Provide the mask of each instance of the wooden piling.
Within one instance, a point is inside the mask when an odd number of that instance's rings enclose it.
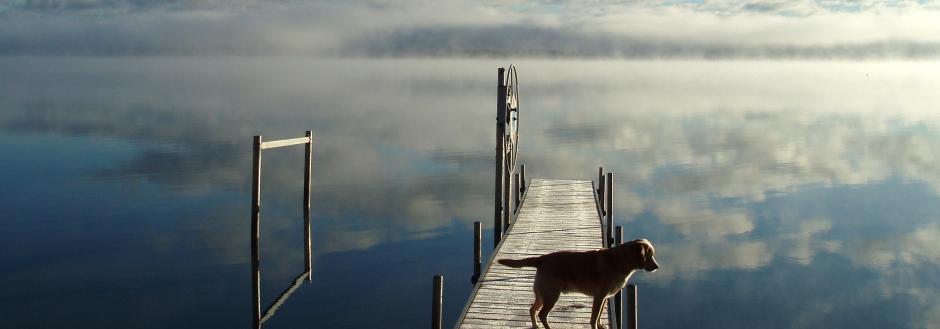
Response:
[[[606,200],[605,205],[606,209],[605,213],[606,221],[606,233],[608,238],[607,243],[608,247],[613,244],[612,231],[613,219],[612,194],[613,178],[612,173],[608,172],[606,175],[605,189],[606,187],[605,196]]]
[[[520,173],[516,172],[513,176],[515,187],[513,190],[515,196],[514,197],[514,207],[513,211],[516,212],[518,211],[520,203],[521,191],[522,191],[520,177]]]
[[[627,329],[638,329],[638,306],[637,285],[631,284],[627,286],[628,307],[627,308],[628,313],[627,316]]]
[[[502,237],[503,219],[503,173],[505,166],[505,152],[504,148],[506,115],[505,111],[506,99],[504,68],[499,68],[498,73],[496,133],[495,179],[494,183],[495,193],[495,199],[494,206],[495,210],[494,217],[494,248],[498,245]]]
[[[525,164],[522,164],[521,167],[521,185],[520,185],[522,193],[523,191],[524,193],[527,187],[526,180],[526,168]]]
[[[311,195],[312,173],[312,131],[308,130],[305,135],[309,140],[305,146],[305,159],[304,182],[304,204],[303,208],[304,214],[304,228],[305,256],[306,260],[305,265],[305,269],[308,274],[307,280],[312,281],[312,256],[311,233],[311,219],[310,215],[311,207]]]
[[[471,278],[471,283],[476,284],[479,279],[481,274],[482,260],[482,225],[480,221],[474,221],[474,236],[473,240],[474,246],[474,256],[473,260],[474,272],[473,276]]]
[[[623,303],[623,292],[621,288],[614,297],[614,313],[616,324],[616,328],[619,329],[623,328],[623,311],[622,307]],[[622,226],[617,225],[615,231],[615,242],[617,246],[621,245],[623,242],[623,237]]]
[[[251,220],[251,255],[252,273],[253,321],[253,328],[260,328],[261,323],[260,278],[260,254],[259,250],[260,236],[260,208],[261,186],[261,163],[262,135],[254,136],[253,149],[252,191]]]
[[[513,169],[506,166],[504,173],[504,177],[503,206],[503,234],[505,235],[508,231],[512,219],[511,214],[512,206],[510,196],[511,198],[511,170]]]
[[[442,325],[443,289],[443,279],[444,279],[442,275],[435,275],[433,283],[432,308],[431,329],[441,329]]]
[[[601,216],[606,219],[606,212],[607,212],[605,199],[606,189],[606,177],[603,171],[603,167],[599,167],[598,172],[598,201],[600,205],[601,211]]]

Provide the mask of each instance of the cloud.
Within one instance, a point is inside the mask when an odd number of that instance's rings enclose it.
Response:
[[[731,209],[716,212],[707,208],[692,208],[689,202],[683,202],[676,200],[668,200],[664,202],[657,202],[652,211],[658,216],[660,223],[671,226],[684,236],[700,237],[711,240],[720,240],[732,235],[738,235],[750,232],[754,228],[754,224],[748,217],[747,213],[741,210]]]
[[[690,242],[686,241],[666,244],[657,244],[657,258],[660,262],[661,268],[657,273],[649,278],[652,282],[667,283],[679,278],[688,278],[697,277],[710,271],[719,270],[751,270],[765,266],[773,260],[774,252],[764,241],[730,241]]]
[[[929,5],[914,3],[782,1],[707,1],[699,3],[627,2],[525,2],[418,1],[405,3],[377,1],[317,2],[241,0],[237,1],[49,0],[27,0],[0,7],[0,54],[73,55],[262,55],[397,57],[409,56],[432,57],[508,57],[677,58],[732,59],[736,58],[839,59],[935,58],[940,56],[940,27],[933,23],[940,19],[940,13]]]
[[[920,227],[910,232],[877,240],[869,240],[853,241],[841,251],[847,254],[854,262],[865,266],[890,271],[899,266],[917,266],[925,263],[940,266],[940,228],[935,224],[931,223]]]

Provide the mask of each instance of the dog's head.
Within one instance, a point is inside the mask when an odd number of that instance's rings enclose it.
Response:
[[[645,270],[651,272],[658,270],[659,266],[655,259],[655,249],[651,242],[645,239],[637,239],[624,244],[625,251],[630,255],[627,255],[635,260],[636,268]]]

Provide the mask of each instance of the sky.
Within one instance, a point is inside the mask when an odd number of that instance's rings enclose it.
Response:
[[[940,1],[809,0],[691,1],[673,0],[639,1],[507,0],[502,1],[438,0],[394,1],[372,0],[329,1],[271,0],[0,0],[0,55],[81,56],[241,55],[252,56],[377,57],[444,57],[687,58],[722,59],[749,58],[814,59],[934,59],[940,57]]]

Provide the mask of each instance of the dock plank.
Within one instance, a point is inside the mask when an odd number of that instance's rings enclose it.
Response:
[[[456,328],[463,329],[490,328],[531,328],[529,308],[534,299],[532,288],[535,272],[534,268],[515,269],[498,264],[496,260],[507,258],[521,258],[541,255],[562,250],[595,250],[603,247],[603,232],[591,181],[531,179],[523,204],[517,215],[516,220],[506,235],[479,281],[458,321]],[[589,324],[592,301],[591,297],[578,294],[563,294],[548,318],[554,328],[586,328]],[[609,326],[610,319],[606,306],[602,315],[602,323]]]

